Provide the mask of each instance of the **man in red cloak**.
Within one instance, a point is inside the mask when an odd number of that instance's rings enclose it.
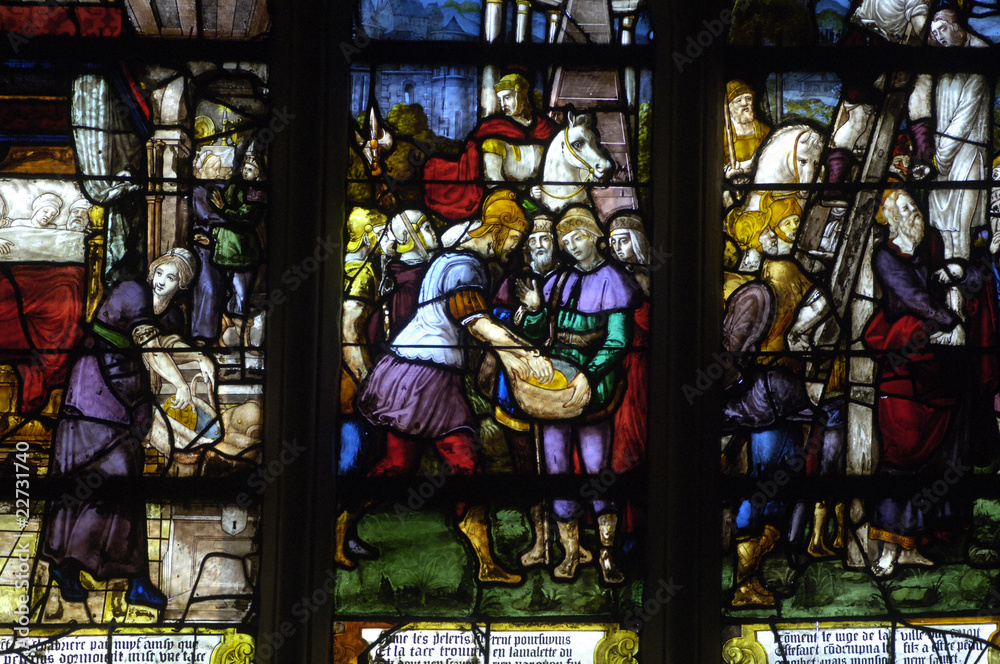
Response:
[[[495,115],[484,119],[469,135],[463,152],[457,161],[439,157],[429,158],[425,166],[425,201],[430,210],[446,219],[454,221],[469,218],[478,211],[485,195],[483,160],[489,155],[503,159],[503,149],[496,141],[527,145],[547,143],[555,134],[558,128],[555,122],[549,117],[535,114],[531,102],[529,81],[521,74],[508,74],[500,79],[494,86],[503,115]]]

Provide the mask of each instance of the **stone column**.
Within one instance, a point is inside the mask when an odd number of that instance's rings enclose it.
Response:
[[[530,0],[517,0],[516,32],[515,39],[516,43],[524,43],[530,41]]]
[[[503,9],[502,0],[486,0],[486,6],[483,27],[483,34],[484,40],[488,43],[493,43],[499,38],[502,30],[502,21]]]

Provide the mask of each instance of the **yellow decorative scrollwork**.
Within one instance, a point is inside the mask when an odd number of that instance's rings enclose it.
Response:
[[[210,664],[254,664],[255,646],[253,638],[246,634],[238,633],[234,630],[226,630],[223,640],[212,652]]]
[[[1000,664],[1000,630],[998,630],[993,632],[989,640],[991,644],[987,651],[987,660],[988,664]]]
[[[594,657],[594,664],[637,664],[635,656],[639,648],[639,639],[636,633],[628,630],[612,629],[600,641],[595,648]]]
[[[726,642],[723,648],[723,660],[728,664],[767,664],[768,661],[766,652],[764,648],[755,638],[751,637],[742,636],[733,638]]]

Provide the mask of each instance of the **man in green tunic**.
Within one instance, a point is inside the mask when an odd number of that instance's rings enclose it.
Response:
[[[524,321],[524,330],[529,339],[550,345],[550,359],[565,375],[574,392],[567,406],[588,404],[579,419],[547,422],[542,428],[546,470],[551,474],[574,473],[572,444],[576,442],[581,465],[587,474],[597,474],[610,469],[614,411],[621,401],[624,385],[623,360],[628,351],[631,335],[632,310],[639,300],[636,282],[617,264],[606,260],[599,247],[603,234],[591,210],[585,207],[571,207],[565,213],[556,228],[560,246],[575,261],[567,270],[551,275],[541,289],[524,286],[518,289],[528,312]],[[579,501],[569,498],[557,498],[552,504],[565,557],[554,571],[555,578],[573,579],[580,557],[577,520],[582,512]],[[613,501],[599,498],[591,502],[597,516],[601,547],[598,561],[605,583],[621,583],[624,578],[611,557],[618,520],[617,507]]]

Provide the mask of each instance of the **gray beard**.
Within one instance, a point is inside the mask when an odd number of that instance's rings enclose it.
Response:
[[[545,274],[551,271],[555,267],[556,263],[554,256],[549,258],[548,262],[543,265],[536,258],[532,258],[530,262],[530,266],[533,272],[537,274]]]
[[[754,133],[753,124],[754,119],[752,109],[745,112],[740,112],[732,115],[732,120],[738,135],[746,135]]]

